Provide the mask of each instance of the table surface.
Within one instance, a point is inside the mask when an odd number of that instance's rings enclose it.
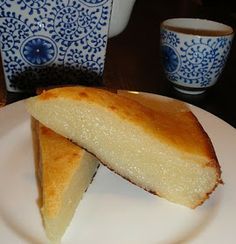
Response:
[[[236,11],[235,4],[223,6],[221,1],[181,0],[172,1],[166,0],[161,2],[154,0],[137,0],[134,7],[130,20],[126,29],[119,35],[108,40],[105,68],[103,82],[106,87],[114,89],[123,89],[149,92],[179,99],[195,105],[204,109],[224,120],[236,128],[236,114],[235,110],[236,104],[236,94],[235,96],[236,84],[235,78],[236,72],[236,44],[234,40],[228,60],[221,76],[216,85],[207,90],[206,94],[198,95],[185,95],[174,90],[171,84],[165,77],[161,64],[159,46],[160,31],[159,27],[161,22],[165,19],[173,17],[190,17],[205,18],[219,21],[230,25],[235,29],[236,19]],[[0,71],[0,105],[8,104],[24,98],[31,94],[5,93],[3,89],[3,76]]]

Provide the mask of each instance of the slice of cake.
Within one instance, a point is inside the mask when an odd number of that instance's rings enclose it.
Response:
[[[93,156],[63,137],[44,126],[34,121],[33,122],[34,140],[36,147],[36,173],[38,177],[38,183],[40,195],[40,201],[41,213],[46,233],[51,242],[55,243],[59,243],[74,214],[76,208],[84,193],[93,179],[98,167],[98,160]]]
[[[169,104],[165,102],[156,101],[156,105],[159,109],[140,103],[129,98],[100,89],[81,87],[66,87],[53,89],[31,98],[26,101],[27,110],[37,119],[58,133],[70,139],[98,157],[103,164],[120,175],[124,178],[150,192],[158,195],[170,201],[194,208],[205,201],[221,180],[221,171],[211,141],[196,118],[189,109],[183,107],[173,103]]]

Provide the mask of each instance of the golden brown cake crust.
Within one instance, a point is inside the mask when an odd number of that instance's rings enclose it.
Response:
[[[39,127],[39,132],[38,132],[40,144],[40,150],[44,152],[41,153],[43,162],[42,173],[41,185],[43,188],[43,209],[45,216],[52,217],[57,214],[60,209],[61,200],[64,191],[70,182],[70,180],[73,176],[73,173],[78,169],[79,165],[79,158],[83,157],[84,150],[77,146],[73,144],[65,138],[57,134],[46,127],[40,124]]]
[[[164,102],[159,102],[160,109],[155,110],[141,104],[131,99],[100,89],[84,87],[65,87],[63,88],[57,88],[44,92],[36,98],[42,101],[47,101],[53,99],[69,99],[82,102],[93,103],[104,107],[120,116],[122,119],[127,120],[141,127],[152,136],[160,138],[164,142],[183,152],[194,154],[209,159],[206,166],[212,166],[217,168],[220,175],[220,168],[211,142],[208,136],[196,118],[190,110],[185,107],[185,109],[181,108],[176,111],[166,110],[166,108],[172,107]]]

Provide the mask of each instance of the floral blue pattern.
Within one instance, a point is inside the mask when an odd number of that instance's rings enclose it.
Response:
[[[21,10],[29,9],[28,10],[30,15],[37,13],[41,13],[40,12],[43,8],[45,12],[46,8],[50,6],[50,4],[46,2],[48,1],[46,0],[18,0],[17,3],[21,5]]]
[[[56,46],[50,39],[47,39],[44,37],[33,36],[35,37],[31,38],[24,43],[23,44],[21,50],[21,54],[22,56],[26,61],[27,62],[32,65],[45,65],[50,63],[54,60],[57,53]]]
[[[224,37],[219,37],[216,39],[211,37],[194,39],[189,38],[189,40],[184,42],[185,43],[180,43],[178,36],[174,33],[165,29],[161,29],[163,65],[168,78],[170,80],[176,83],[184,82],[186,84],[200,84],[201,87],[208,87],[211,81],[211,77],[218,77],[222,70],[226,61],[226,58],[231,46],[232,40]]]
[[[176,71],[179,65],[180,61],[180,60],[176,51],[171,47],[167,45],[163,45],[162,48],[161,52],[163,59],[163,64],[167,72],[171,73]]]
[[[109,0],[82,0],[82,2],[84,2],[86,4],[95,5],[95,6],[103,4]]]
[[[63,79],[73,83],[84,77],[88,78],[87,73],[92,74],[89,77],[88,84],[95,82],[101,78],[104,68],[104,62],[107,43],[109,22],[110,18],[112,4],[112,0],[9,0],[3,0],[0,4],[0,41],[7,89],[11,91],[19,91],[27,89],[27,85],[31,89],[33,85],[26,81],[25,86],[21,84],[19,89],[17,78],[18,74],[23,74],[23,78],[18,80],[25,80],[24,74],[32,72],[34,78],[39,80],[35,81],[35,86],[40,85],[41,74],[45,75],[45,70],[55,69],[62,70],[66,68],[74,70],[73,76]],[[62,78],[59,74],[55,79]],[[52,72],[54,76],[56,72]],[[75,81],[69,79],[73,78]]]

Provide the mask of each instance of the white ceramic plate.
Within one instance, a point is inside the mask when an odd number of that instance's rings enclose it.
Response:
[[[80,204],[72,221],[64,236],[62,243],[76,244],[81,243],[118,244],[191,243],[228,243],[235,243],[236,213],[235,209],[236,203],[236,196],[235,192],[236,184],[236,130],[228,124],[211,114],[196,107],[189,105],[191,109],[198,118],[209,135],[213,143],[223,171],[224,186],[219,186],[208,201],[201,206],[194,210],[174,204],[148,193],[124,180],[104,167],[100,167],[99,171]],[[47,243],[37,203],[37,190],[34,172],[34,163],[31,138],[30,119],[24,108],[24,102],[22,101],[0,109],[0,243],[8,243],[12,244],[19,243]],[[156,95],[144,94],[145,96],[160,97]]]

